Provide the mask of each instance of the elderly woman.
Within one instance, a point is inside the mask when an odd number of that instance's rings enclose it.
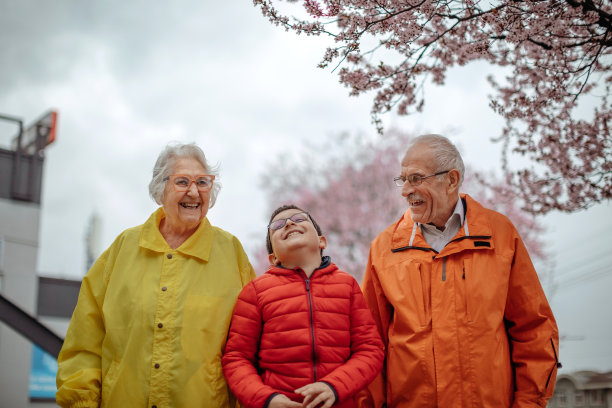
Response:
[[[227,407],[234,404],[222,373],[221,358],[235,301],[242,288],[254,277],[253,269],[238,239],[229,233],[211,225],[206,216],[209,208],[214,205],[220,186],[215,182],[216,171],[208,165],[202,150],[193,143],[167,146],[161,153],[155,165],[149,191],[154,200],[161,205],[144,224],[124,231],[100,257],[83,279],[78,300],[58,362],[56,401],[62,407]]]

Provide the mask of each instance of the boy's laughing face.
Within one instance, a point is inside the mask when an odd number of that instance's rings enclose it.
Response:
[[[326,244],[325,237],[318,235],[316,230],[308,215],[303,210],[297,209],[288,209],[277,214],[273,219],[271,224],[277,220],[286,219],[285,225],[278,229],[269,231],[273,253],[269,255],[270,264],[276,265],[281,264],[293,263],[296,257],[307,254],[320,254],[320,251],[325,248]],[[304,217],[296,222],[289,218],[299,213],[303,213]]]

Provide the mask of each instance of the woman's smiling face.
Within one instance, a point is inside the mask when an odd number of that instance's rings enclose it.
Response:
[[[210,200],[210,191],[199,191],[195,183],[191,183],[187,191],[182,192],[176,191],[169,179],[165,187],[162,202],[168,226],[174,229],[189,230],[196,229],[207,214]],[[181,174],[193,177],[199,175],[207,174],[207,170],[204,167],[198,160],[191,158],[178,158],[174,164],[171,174]]]

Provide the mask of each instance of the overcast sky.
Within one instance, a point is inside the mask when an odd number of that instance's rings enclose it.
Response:
[[[220,163],[223,189],[209,216],[212,223],[237,235],[250,255],[261,242],[268,216],[259,180],[268,163],[280,154],[295,155],[305,140],[317,143],[338,132],[361,132],[376,137],[369,116],[369,97],[352,98],[338,82],[336,74],[316,68],[330,39],[297,36],[269,24],[249,0],[152,2],[138,1],[107,1],[103,2],[4,0],[0,4],[0,113],[32,121],[51,108],[59,110],[57,141],[46,149],[39,246],[38,271],[43,275],[78,279],[84,275],[85,255],[84,238],[89,218],[96,212],[101,218],[101,251],[124,229],[142,223],[157,206],[149,197],[147,187],[155,157],[169,141],[197,142],[212,163]],[[576,214],[550,214],[542,220],[549,227],[545,238],[555,281],[544,282],[563,337],[561,355],[565,372],[581,369],[612,370],[612,312],[612,255],[608,249],[611,241],[612,208],[608,202]],[[426,87],[426,107],[423,114],[402,118],[386,115],[385,124],[412,133],[444,133],[459,145],[470,166],[485,171],[499,167],[500,146],[488,141],[499,134],[503,122],[489,110],[487,95],[492,93],[485,79],[490,69],[482,63],[451,71],[445,87]],[[7,146],[16,130],[12,125],[0,122],[0,146]]]

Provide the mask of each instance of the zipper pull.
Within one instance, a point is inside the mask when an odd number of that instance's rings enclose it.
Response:
[[[306,289],[308,293],[310,290],[310,282],[308,277],[305,281],[306,285]]]
[[[465,269],[464,267],[463,272],[462,279],[466,280],[465,279]]]

